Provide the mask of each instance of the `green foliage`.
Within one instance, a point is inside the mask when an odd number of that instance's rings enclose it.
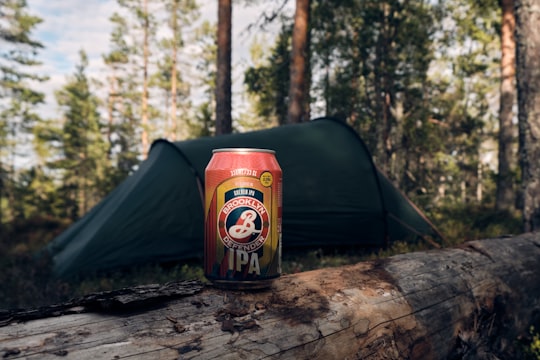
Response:
[[[323,2],[316,2],[313,12],[313,51],[314,70],[322,74],[314,77],[319,79],[315,89],[319,93],[318,100],[326,105],[324,111],[328,114],[343,117],[358,130],[377,160],[378,165],[385,170],[390,169],[387,157],[406,155],[400,150],[403,146],[414,152],[416,144],[403,144],[408,138],[404,136],[404,121],[409,117],[414,118],[413,124],[426,118],[427,114],[421,104],[425,94],[424,87],[427,71],[432,57],[431,38],[433,23],[430,7],[421,2],[375,1],[344,1],[338,6]],[[399,181],[402,170],[394,166],[395,173],[388,172],[391,178]]]
[[[189,128],[186,124],[191,115],[186,110],[192,108],[189,97],[192,85],[185,81],[184,66],[178,66],[180,52],[186,44],[185,33],[189,30],[188,27],[197,20],[199,13],[198,4],[193,0],[163,0],[167,13],[166,21],[170,34],[159,39],[158,49],[164,54],[157,61],[156,71],[151,78],[150,85],[162,93],[163,109],[154,123],[155,130],[152,136],[175,140],[179,137],[185,139],[188,135]],[[172,106],[173,100],[175,105],[173,111]],[[160,122],[160,116],[164,121]]]
[[[311,64],[314,87],[310,90],[314,96],[313,103],[316,112],[344,118],[356,128],[374,156],[376,164],[402,189],[410,196],[420,193],[429,195],[433,204],[439,201],[437,194],[449,175],[458,186],[462,183],[473,184],[477,181],[480,147],[488,138],[489,132],[484,131],[486,121],[490,121],[486,93],[497,80],[482,75],[494,66],[484,55],[494,48],[490,44],[498,42],[493,31],[493,8],[479,16],[484,10],[456,0],[444,6],[421,2],[377,1],[344,1],[332,4],[313,0],[311,18]],[[255,65],[245,71],[244,82],[255,105],[255,110],[261,121],[281,123],[286,116],[287,107],[289,39],[291,30],[284,21],[282,30],[269,54],[263,59],[254,59]],[[441,24],[452,20],[461,27],[457,35],[447,32]],[[458,21],[462,13],[478,22]],[[459,51],[445,48],[443,45],[458,47]],[[452,76],[443,68],[452,66]],[[470,185],[467,196],[474,196]],[[449,168],[455,171],[451,174],[444,173]],[[459,194],[461,188],[451,190]],[[453,56],[445,56],[447,50]],[[470,51],[469,43],[474,45]]]
[[[215,121],[213,117],[214,112],[213,107],[211,102],[204,102],[198,106],[197,111],[195,117],[195,121],[188,120],[187,123],[191,137],[196,138],[208,136],[212,136],[215,128]]]
[[[107,78],[108,85],[107,108],[108,125],[106,130],[107,140],[109,144],[109,151],[107,156],[113,166],[108,173],[109,184],[107,184],[107,190],[111,190],[133,171],[139,163],[139,140],[137,136],[139,119],[138,110],[139,93],[137,91],[137,83],[131,69],[133,46],[126,40],[129,27],[127,19],[115,12],[110,19],[113,26],[110,41],[110,52],[103,57],[104,61],[110,72]]]
[[[62,89],[56,93],[58,103],[63,107],[64,119],[60,138],[54,142],[58,152],[56,161],[50,163],[50,167],[61,173],[64,192],[60,193],[63,198],[68,213],[74,219],[80,217],[98,202],[105,194],[103,190],[109,173],[108,146],[101,134],[103,126],[98,110],[99,100],[92,92],[90,88],[90,81],[85,73],[88,63],[85,51],[80,51],[80,61],[72,78]]]
[[[255,111],[265,124],[285,124],[287,117],[287,104],[286,100],[288,95],[289,85],[290,45],[292,29],[290,25],[283,25],[274,46],[270,51],[268,58],[263,60],[253,59],[256,63],[254,66],[247,69],[244,75],[244,84],[246,85],[247,91],[255,101]]]
[[[427,214],[432,221],[445,238],[445,246],[452,246],[466,241],[510,235],[520,234],[522,231],[522,220],[519,214],[506,211],[500,211],[494,210],[493,206],[479,205],[466,205],[459,204],[455,205],[446,205],[431,209]]]
[[[36,166],[26,170],[21,170],[14,186],[14,202],[12,203],[15,219],[30,219],[42,216],[51,216],[57,218],[67,217],[65,204],[58,195],[58,190],[53,177],[41,166]]]
[[[537,329],[540,324],[539,322],[532,320],[532,323],[529,328],[527,333],[522,335],[517,338],[516,344],[518,349],[521,353],[521,358],[524,360],[540,360],[540,334]]]
[[[39,49],[43,47],[40,43],[32,39],[32,30],[43,20],[28,13],[26,1],[18,0],[7,0],[0,2],[0,41],[2,45],[0,52],[0,175],[0,222],[21,216],[25,209],[21,208],[21,202],[17,201],[16,194],[18,188],[16,162],[24,158],[32,144],[32,135],[33,128],[40,120],[35,108],[44,101],[44,94],[34,88],[47,78],[38,75],[31,69],[41,63],[36,59]]]
[[[7,224],[3,224],[0,228],[0,284],[0,308],[19,308],[32,307],[55,303],[71,296],[68,286],[59,281],[51,279],[51,262],[47,256],[36,256],[48,242],[65,230],[68,224],[64,221],[60,221],[53,218],[39,217],[34,217],[29,219],[17,220]]]
[[[335,3],[312,0],[310,26],[312,89],[314,113],[344,118],[357,130],[373,155],[376,165],[401,189],[413,199],[420,198],[425,206],[472,201],[482,202],[478,189],[485,187],[486,177],[482,178],[480,172],[486,172],[484,155],[487,145],[494,140],[495,110],[489,101],[498,89],[498,64],[499,40],[497,32],[500,12],[495,1],[474,2],[466,0],[454,0],[442,3],[417,1],[410,2],[388,1],[342,1]],[[269,53],[253,59],[254,65],[246,70],[243,79],[260,122],[280,122],[286,117],[288,82],[289,30],[287,20]]]
[[[200,26],[195,29],[195,43],[199,49],[196,56],[195,68],[197,72],[195,79],[195,86],[202,93],[199,103],[195,105],[194,116],[186,120],[187,127],[189,130],[188,138],[197,138],[203,136],[212,136],[215,131],[215,98],[216,74],[217,70],[216,66],[217,50],[217,27],[205,20]]]
[[[531,357],[531,359],[536,360],[540,360],[540,333],[536,332],[534,326],[530,326],[530,334],[532,338],[531,341],[529,348],[528,347],[527,352]]]

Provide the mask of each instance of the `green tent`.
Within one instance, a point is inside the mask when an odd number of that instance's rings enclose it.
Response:
[[[343,123],[329,118],[323,118],[300,124],[289,125],[253,132],[204,138],[173,143],[163,140],[154,141],[148,157],[135,173],[129,177],[80,220],[46,246],[53,258],[55,274],[62,276],[152,262],[167,262],[201,258],[203,250],[203,199],[204,170],[215,148],[236,147],[272,148],[283,171],[283,250],[351,246],[370,248],[381,248],[396,240],[412,241],[422,237],[437,238],[437,232],[420,211],[377,170],[366,147],[354,130]]]

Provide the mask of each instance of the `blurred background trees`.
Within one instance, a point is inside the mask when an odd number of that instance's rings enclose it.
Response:
[[[233,7],[251,6],[248,2],[219,1],[220,16],[215,24],[198,19],[204,1],[184,0],[118,0],[119,12],[110,15],[112,26],[108,53],[102,55],[106,72],[100,79],[87,76],[84,43],[72,76],[57,92],[58,115],[44,120],[33,109],[43,101],[43,76],[31,70],[39,61],[41,44],[33,40],[33,30],[40,21],[23,0],[3,0],[0,4],[1,17],[0,108],[0,207],[2,224],[38,216],[75,220],[81,217],[139,166],[154,139],[166,138],[172,141],[237,131],[246,131],[324,116],[337,117],[355,129],[368,146],[378,167],[404,192],[425,211],[437,217],[436,211],[448,206],[462,209],[473,206],[516,214],[516,210],[530,199],[529,186],[519,187],[519,180],[539,179],[533,164],[520,158],[528,172],[521,174],[517,159],[517,121],[513,50],[513,8],[519,9],[518,40],[532,37],[530,21],[523,10],[534,1],[456,0],[443,1],[351,0],[332,2],[317,0],[280,1],[272,4],[273,14],[261,14],[246,31],[252,33],[251,58],[240,79],[231,77],[231,39],[219,38],[229,32]],[[520,107],[534,103],[535,90],[526,85],[536,76],[530,64],[538,60],[538,54],[526,54],[518,41],[518,66]],[[521,127],[521,154],[529,153],[533,128]],[[520,124],[532,124],[538,112],[531,110],[520,118]],[[277,32],[265,31],[270,23]]]

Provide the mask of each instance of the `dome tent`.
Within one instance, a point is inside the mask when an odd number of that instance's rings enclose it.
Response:
[[[47,249],[53,258],[55,274],[63,276],[146,263],[158,263],[202,258],[204,222],[203,198],[204,170],[212,155],[212,150],[218,148],[244,147],[273,149],[283,172],[283,250],[350,246],[370,248],[381,248],[395,241],[412,241],[422,237],[438,238],[437,230],[414,205],[377,170],[366,147],[356,132],[344,123],[328,118],[321,118],[306,123],[287,125],[265,130],[203,138],[172,143],[164,140],[154,142],[147,158],[138,169],[82,218],[48,244]]]

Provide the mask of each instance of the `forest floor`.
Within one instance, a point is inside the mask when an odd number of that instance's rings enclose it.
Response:
[[[153,283],[163,283],[174,280],[204,279],[201,260],[186,264],[152,264],[100,274],[95,274],[66,281],[52,277],[50,259],[42,257],[38,258],[34,255],[68,227],[69,223],[57,219],[41,218],[34,218],[9,224],[0,227],[0,309],[28,308],[53,304],[94,292],[114,290],[125,287]],[[443,207],[426,214],[444,237],[443,247],[453,246],[466,241],[521,233],[521,220],[518,215],[493,211],[490,207],[478,206]],[[411,244],[399,242],[386,249],[368,252],[364,249],[350,249],[341,251],[324,249],[314,249],[309,251],[283,253],[283,273],[293,273],[327,267],[339,266],[403,253],[432,248],[429,244]]]

